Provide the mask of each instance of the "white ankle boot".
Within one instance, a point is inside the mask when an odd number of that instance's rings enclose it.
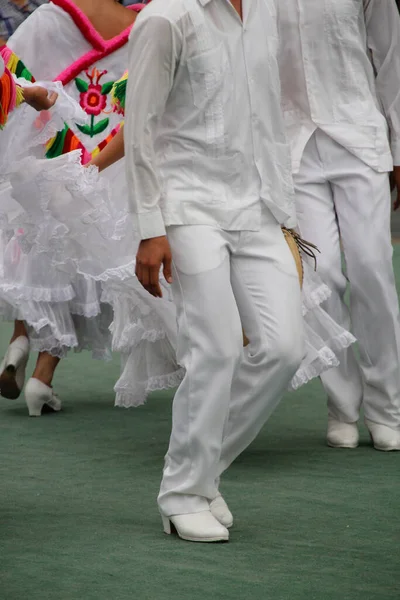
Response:
[[[24,386],[26,366],[29,358],[29,342],[28,338],[24,336],[20,336],[11,343],[3,360],[0,366],[0,395],[9,399],[14,399],[18,398]]]
[[[339,421],[330,416],[328,419],[327,442],[328,446],[336,448],[357,448],[359,441],[359,435],[357,423],[347,423]]]
[[[189,514],[177,515],[167,517],[161,513],[161,515],[165,534],[170,534],[175,530],[180,538],[187,541],[208,543],[215,542],[224,542],[229,540],[229,531],[212,515],[211,511],[201,511],[203,512]]]
[[[386,452],[391,451],[400,451],[400,430],[393,429],[387,426],[375,423],[366,419],[365,420],[366,425],[370,433],[375,449]]]
[[[212,514],[224,527],[228,529],[233,526],[233,516],[229,509],[229,507],[220,493],[216,497],[210,504],[210,510]]]
[[[42,409],[45,404],[55,411],[57,412],[61,410],[61,401],[58,396],[54,393],[52,388],[35,378],[30,378],[26,385],[25,392],[25,399],[29,412],[29,416],[36,417],[41,416]]]

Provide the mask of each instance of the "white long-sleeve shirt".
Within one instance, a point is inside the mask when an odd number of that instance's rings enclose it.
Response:
[[[268,206],[279,222],[294,226],[295,218],[289,147],[286,140],[280,102],[279,72],[276,55],[278,45],[275,0],[243,0],[243,23],[229,0],[153,0],[139,15],[131,33],[129,52],[129,75],[126,106],[125,149],[131,210],[141,239],[164,235],[165,226],[180,224],[203,224],[216,225],[228,230],[259,230],[262,203]]]
[[[314,131],[319,128],[374,169],[382,172],[391,170],[393,163],[400,166],[400,20],[395,0],[278,0],[278,27],[280,38],[279,64],[280,68],[284,116],[291,146],[294,172],[298,171],[305,146]],[[388,138],[388,129],[390,133],[390,145]]]

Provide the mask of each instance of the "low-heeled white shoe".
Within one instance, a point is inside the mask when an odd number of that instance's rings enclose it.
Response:
[[[52,388],[35,378],[30,378],[26,385],[25,392],[25,399],[29,412],[29,416],[34,417],[41,417],[43,406],[45,405],[49,406],[52,410],[57,412],[61,410],[62,406],[60,398],[55,394]]]
[[[233,516],[227,504],[224,499],[219,492],[215,499],[210,502],[210,510],[212,514],[224,527],[228,529],[233,526]]]
[[[357,423],[347,423],[336,420],[332,417],[328,417],[327,445],[334,448],[356,448],[359,443],[359,435]]]
[[[24,386],[26,366],[29,358],[29,342],[28,338],[24,336],[20,336],[9,345],[7,352],[0,366],[0,395],[9,399],[14,399],[18,398]]]
[[[400,430],[393,429],[387,426],[376,423],[365,419],[366,425],[370,433],[374,448],[377,450],[386,452],[391,451],[400,451]]]
[[[203,512],[170,516],[168,517],[161,513],[164,531],[167,535],[176,532],[181,539],[188,541],[210,543],[215,542],[227,542],[229,539],[229,531],[212,515],[211,511],[201,511]]]

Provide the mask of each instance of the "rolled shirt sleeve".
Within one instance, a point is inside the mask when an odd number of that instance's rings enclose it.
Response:
[[[147,239],[165,235],[165,227],[160,206],[161,194],[161,187],[157,170],[154,146],[158,121],[164,111],[174,80],[174,76],[182,45],[182,37],[176,26],[163,17],[155,15],[147,16],[144,10],[134,24],[129,41],[128,60],[129,71],[125,113],[125,145],[126,171],[129,193],[129,205],[140,239]]]
[[[392,155],[395,166],[400,164],[400,17],[395,0],[364,0],[364,6],[367,31],[367,43],[372,55],[373,64],[376,72],[376,79],[377,93],[389,125]]]

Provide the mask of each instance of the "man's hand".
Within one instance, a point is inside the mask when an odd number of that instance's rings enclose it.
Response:
[[[397,193],[396,198],[393,205],[393,208],[395,211],[399,209],[400,205],[400,166],[394,166],[393,172],[390,175],[391,190],[392,192],[395,188]]]
[[[25,102],[37,111],[49,110],[55,103],[59,95],[55,92],[48,93],[48,90],[39,86],[33,86],[24,88],[24,96]]]
[[[144,240],[140,243],[136,259],[136,276],[145,289],[151,294],[156,297],[162,297],[162,293],[159,281],[159,272],[162,264],[163,266],[163,273],[165,278],[168,283],[172,283],[172,276],[171,269],[172,259],[170,247],[166,236],[163,236]]]

